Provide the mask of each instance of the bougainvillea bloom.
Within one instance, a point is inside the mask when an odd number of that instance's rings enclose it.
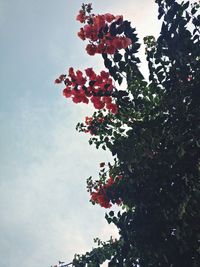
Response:
[[[96,189],[96,192],[91,192],[91,200],[93,203],[97,203],[102,207],[106,208],[110,208],[112,206],[111,201],[112,200],[108,197],[107,190],[112,187],[115,182],[113,178],[111,176],[107,181],[105,185],[100,185],[98,189]],[[122,201],[119,199],[118,199],[114,202],[119,205],[120,205]],[[115,194],[114,190],[113,193],[114,194]],[[121,180],[121,177],[120,178]]]
[[[70,98],[72,96],[72,92],[70,88],[71,87],[67,87],[63,90],[63,94],[66,98]]]
[[[89,44],[86,46],[86,50],[89,55],[95,55],[95,54],[97,51],[97,47],[94,45]]]
[[[81,21],[79,22],[84,23],[87,18],[87,16],[85,16],[85,12],[82,10],[80,10],[78,16],[77,14],[76,20]]]
[[[88,39],[90,43],[86,46],[86,50],[89,55],[92,55],[106,53],[112,55],[118,50],[125,49],[132,44],[131,39],[125,36],[123,32],[116,33],[111,30],[114,22],[118,26],[122,25],[123,21],[123,16],[115,16],[109,13],[101,15],[96,15],[88,13],[86,17],[86,10],[80,10],[78,15],[76,19],[82,23],[85,23],[84,27],[80,28],[78,35],[82,40]]]
[[[68,75],[61,74],[55,81],[55,83],[64,83],[66,87],[65,87],[63,91],[63,95],[67,98],[72,98],[73,103],[83,103],[88,104],[90,101],[96,109],[100,110],[104,108],[111,112],[111,113],[116,114],[118,110],[117,106],[114,99],[112,97],[113,88],[114,88],[112,79],[110,76],[109,72],[101,71],[99,75],[95,73],[93,69],[89,68],[85,69],[85,75],[79,70],[75,71],[71,66],[68,71]],[[109,95],[106,94],[111,94]]]
[[[84,30],[82,29],[84,28],[80,28],[80,30],[77,34],[79,38],[80,37],[83,41],[84,40],[86,39]]]

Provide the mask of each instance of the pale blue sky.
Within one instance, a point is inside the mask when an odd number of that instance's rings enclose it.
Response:
[[[107,239],[115,233],[115,229],[108,227],[104,219],[104,209],[89,204],[89,197],[86,191],[86,179],[91,175],[97,178],[99,162],[109,160],[109,154],[102,151],[97,151],[87,143],[89,137],[75,132],[75,126],[77,122],[82,120],[92,110],[84,106],[72,104],[62,97],[62,88],[54,85],[54,79],[71,66],[81,69],[93,66],[97,70],[103,65],[99,57],[89,57],[84,50],[85,43],[78,39],[76,35],[80,25],[74,20],[82,1],[76,0],[72,1],[62,0],[57,1],[35,0],[0,0],[0,75],[1,85],[0,112],[1,132],[0,145],[1,149],[0,170],[0,267],[48,267],[62,260],[70,261],[75,253],[83,252],[91,247],[93,243],[93,238],[98,236]],[[100,1],[93,1],[94,10],[98,13],[110,12],[116,14],[123,14],[133,21],[141,37],[147,34],[158,34],[159,29],[155,14],[156,6],[152,0]],[[146,68],[143,64],[142,70],[146,73]]]

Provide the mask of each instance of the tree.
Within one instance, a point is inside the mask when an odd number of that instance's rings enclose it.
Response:
[[[152,266],[181,267],[200,267],[200,138],[200,113],[199,109],[200,97],[200,4],[196,2],[192,4],[188,1],[180,3],[174,0],[156,0],[158,7],[158,18],[162,20],[162,27],[158,39],[148,35],[144,40],[149,70],[149,82],[145,80],[139,69],[139,60],[137,53],[140,46],[135,30],[128,21],[121,16],[115,16],[110,14],[98,15],[93,15],[91,4],[83,4],[77,18],[84,25],[77,35],[83,40],[89,40],[86,50],[89,55],[101,54],[108,72],[102,71],[98,76],[91,67],[85,70],[85,75],[80,71],[75,72],[73,68],[69,68],[69,74],[60,76],[55,83],[65,83],[64,96],[72,99],[74,103],[92,103],[97,110],[92,117],[86,117],[86,121],[77,125],[77,130],[92,134],[89,143],[111,151],[114,160],[113,164],[101,162],[100,176],[98,181],[87,179],[87,186],[93,204],[97,203],[106,209],[115,204],[121,205],[123,209],[116,215],[112,210],[106,216],[107,223],[113,223],[118,227],[120,239],[103,242],[96,238],[97,247],[84,255],[75,255],[72,265],[76,267],[87,266],[100,266],[105,260],[109,261],[108,266],[133,266],[148,267]],[[124,79],[127,83],[126,90],[118,89]]]

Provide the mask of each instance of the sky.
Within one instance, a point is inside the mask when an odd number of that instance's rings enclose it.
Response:
[[[98,150],[88,144],[89,136],[76,132],[75,127],[77,123],[83,121],[85,116],[90,115],[92,111],[90,107],[82,105],[76,105],[62,97],[62,87],[56,86],[53,82],[58,75],[67,71],[70,66],[83,70],[89,67],[100,70],[103,66],[100,56],[92,57],[88,56],[85,51],[85,44],[77,36],[80,25],[75,19],[82,2],[78,0],[71,1],[67,0],[52,1],[42,0],[0,0],[0,83],[0,147],[1,151],[0,170],[0,267],[49,267],[56,264],[60,260],[70,262],[75,253],[84,253],[93,246],[93,238],[99,237],[105,240],[117,235],[117,229],[107,224],[104,218],[105,210],[97,206],[91,205],[86,188],[86,180],[89,176],[98,177],[99,167],[99,162],[112,160],[109,152]],[[160,26],[157,20],[157,8],[153,0],[119,0],[101,1],[93,0],[94,12],[101,14],[108,12],[118,15],[123,14],[125,18],[131,20],[133,25],[137,30],[141,39],[146,35],[158,35]],[[140,52],[142,60],[141,70],[147,78],[147,68],[145,64],[144,46]]]

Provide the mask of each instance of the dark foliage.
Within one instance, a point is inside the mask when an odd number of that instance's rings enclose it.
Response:
[[[98,267],[107,259],[109,267],[129,267],[133,266],[148,267],[200,267],[200,138],[200,22],[199,7],[197,3],[192,5],[188,2],[180,4],[173,0],[157,0],[158,8],[158,18],[163,20],[160,35],[157,40],[153,36],[149,36],[144,39],[149,70],[149,82],[145,81],[138,67],[139,60],[136,56],[139,46],[135,32],[128,21],[124,21],[122,25],[114,24],[110,30],[113,34],[124,31],[127,37],[133,41],[133,45],[125,50],[125,54],[115,53],[114,58],[109,58],[107,54],[103,54],[104,62],[114,79],[121,83],[123,78],[127,78],[127,90],[124,95],[123,91],[114,92],[120,112],[112,116],[112,120],[107,116],[102,124],[97,127],[98,129],[95,137],[91,138],[90,142],[102,147],[111,151],[115,160],[115,164],[111,169],[112,174],[119,174],[124,177],[115,184],[115,198],[121,198],[126,210],[115,215],[113,211],[106,215],[107,223],[114,223],[119,230],[120,237],[118,241],[98,242],[98,247],[82,256],[76,255],[72,264],[77,267],[88,266]],[[94,116],[102,116],[101,111]]]

